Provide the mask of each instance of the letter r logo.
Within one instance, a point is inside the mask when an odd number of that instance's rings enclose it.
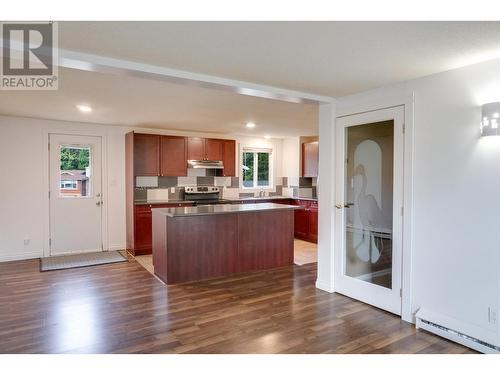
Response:
[[[53,23],[41,24],[27,24],[5,23],[2,26],[3,51],[2,58],[3,75],[20,75],[25,76],[30,75],[40,76],[53,74]]]

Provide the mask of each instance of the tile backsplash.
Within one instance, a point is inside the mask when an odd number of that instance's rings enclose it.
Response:
[[[230,177],[206,176],[206,170],[200,169],[196,170],[192,169],[188,169],[188,176],[172,177],[160,177],[140,176],[136,177],[134,196],[134,200],[182,200],[184,197],[184,187],[197,185],[206,186],[217,186],[222,187],[222,197],[226,199],[234,199],[254,196],[259,193],[241,191],[239,185],[239,177]],[[316,198],[316,178],[307,178],[277,177],[274,182],[274,191],[269,192],[269,196],[288,196],[296,198]]]

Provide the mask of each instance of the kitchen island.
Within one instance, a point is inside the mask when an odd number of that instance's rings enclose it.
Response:
[[[168,284],[199,280],[237,273],[278,267],[293,264],[294,254],[294,211],[298,206],[270,203],[240,204],[169,208],[152,208],[153,244],[153,262],[155,275]]]

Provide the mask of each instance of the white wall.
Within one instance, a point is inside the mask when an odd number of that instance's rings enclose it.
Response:
[[[108,248],[115,249],[125,247],[125,215],[124,156],[124,135],[128,128],[124,127],[54,121],[0,116],[0,175],[2,179],[0,186],[0,261],[31,258],[43,256],[43,250],[47,245],[48,238],[47,161],[47,132],[72,133],[102,135],[106,144],[108,158],[105,166],[108,172],[108,182],[104,181],[103,189],[108,211]],[[29,245],[24,245],[24,239],[30,239]]]
[[[500,101],[500,60],[495,60],[339,99],[337,109],[338,116],[369,109],[371,103],[383,102],[387,98],[398,96],[403,97],[414,94],[414,159],[412,221],[412,253],[413,257],[411,301],[412,311],[422,308],[433,313],[453,328],[496,345],[500,345],[500,327],[488,323],[488,307],[500,308],[500,137],[479,137],[480,105],[491,101]]]
[[[70,133],[86,135],[102,135],[106,143],[107,157],[105,168],[107,172],[107,181],[103,180],[103,194],[107,190],[106,208],[108,212],[107,226],[108,230],[107,247],[111,249],[124,249],[126,232],[125,219],[125,140],[124,134],[132,129],[128,127],[58,121],[0,116],[0,261],[35,258],[43,256],[44,250],[48,245],[48,195],[47,166],[47,133]],[[208,133],[196,133],[200,136],[237,139],[238,144],[252,147],[271,148],[275,156],[274,171],[275,177],[282,177],[282,139],[266,140],[262,138],[238,136],[234,137]],[[192,135],[194,133],[152,129],[135,129],[142,132],[165,134]],[[30,239],[29,245],[24,245],[24,239]]]

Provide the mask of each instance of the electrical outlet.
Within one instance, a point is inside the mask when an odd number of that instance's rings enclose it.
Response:
[[[499,318],[499,313],[498,309],[491,307],[489,307],[488,310],[488,320],[490,324],[495,325],[499,325],[499,321],[500,317]]]
[[[175,187],[171,187],[170,192],[172,193],[170,194],[175,194]]]
[[[30,240],[31,239],[27,238],[25,239],[24,240],[24,245],[27,246],[30,244]]]

